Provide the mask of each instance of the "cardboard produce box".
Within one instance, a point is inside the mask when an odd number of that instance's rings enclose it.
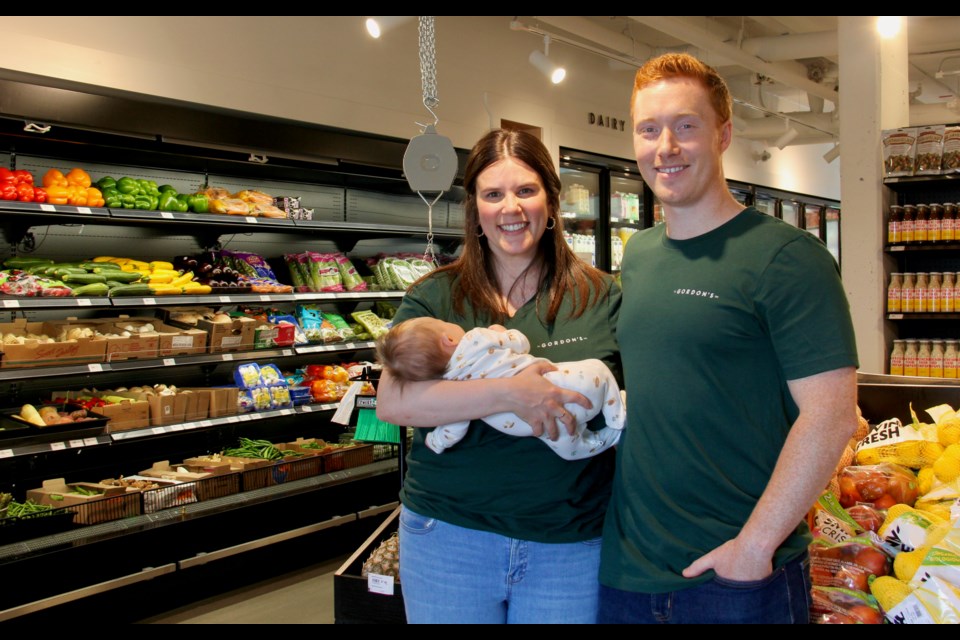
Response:
[[[191,472],[181,465],[172,465],[166,460],[154,462],[150,468],[139,472],[141,476],[170,480],[174,480],[182,482],[187,481],[204,479],[216,475],[230,472],[229,465],[221,465],[214,467],[212,471]]]
[[[95,408],[95,412],[110,419],[107,425],[106,433],[115,433],[142,428],[150,426],[150,407],[148,402],[127,397],[123,402],[103,405]],[[50,394],[52,399],[63,398],[69,400],[78,400],[90,396],[90,392],[76,391],[55,391]],[[115,398],[124,397],[111,391],[95,392],[94,397],[110,396]]]
[[[150,358],[157,358],[159,336],[154,332],[147,332],[141,333],[128,330],[129,336],[119,335],[127,330],[125,326],[100,319],[80,320],[75,317],[69,317],[63,320],[50,321],[50,325],[57,328],[57,336],[65,332],[71,338],[71,333],[86,331],[91,333],[112,334],[108,336],[102,335],[96,338],[106,340],[105,360],[108,362]]]
[[[167,357],[202,354],[206,351],[207,339],[207,332],[201,329],[177,327],[163,323],[158,317],[120,316],[119,318],[100,321],[108,326],[110,332],[122,332],[130,327],[137,329],[148,324],[153,326],[153,331],[139,335],[155,337],[157,342],[154,357]],[[105,334],[108,330],[101,329]]]
[[[201,315],[212,313],[212,309],[205,307],[160,308],[163,319],[167,324],[177,327],[199,329],[207,332],[207,353],[215,353],[253,351],[255,347],[255,329],[258,325],[258,321],[245,317],[232,318],[229,322],[213,322],[204,318],[198,318],[195,324],[175,320],[176,314],[181,316],[185,313],[194,313]]]
[[[212,394],[207,391],[195,391],[187,389],[181,390],[180,394],[184,396],[187,401],[184,418],[185,422],[191,422],[206,419],[209,415],[209,407]]]
[[[41,342],[36,339],[25,339],[23,344],[6,343],[6,336],[25,337],[29,334],[44,335],[55,338],[59,332],[59,327],[49,322],[29,322],[24,318],[17,318],[12,322],[0,324],[0,331],[5,339],[0,342],[0,368],[18,368],[56,365],[60,366],[101,362],[105,360],[107,341],[101,338],[83,338],[62,342]]]
[[[239,389],[234,387],[195,388],[191,387],[180,390],[187,391],[198,392],[208,396],[208,401],[207,416],[211,418],[216,418],[224,416],[234,415],[238,413]]]
[[[43,481],[42,487],[28,490],[25,498],[40,504],[67,508],[76,512],[74,522],[82,524],[93,524],[138,515],[140,511],[140,499],[138,495],[128,493],[126,488],[86,482],[66,483],[64,478],[58,478]],[[88,495],[72,492],[76,487],[91,491],[96,491],[98,495]]]

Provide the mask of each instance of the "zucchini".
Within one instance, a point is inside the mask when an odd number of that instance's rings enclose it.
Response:
[[[88,262],[79,263],[81,267],[88,271],[94,271],[96,269],[108,269],[119,270],[121,269],[121,265],[115,263],[107,262],[94,262],[86,261]]]
[[[150,287],[146,284],[126,284],[110,288],[108,295],[111,297],[130,296],[143,296],[148,297],[153,295]]]
[[[72,290],[72,296],[102,296],[107,295],[110,289],[109,284],[102,282],[100,283],[94,283],[83,285]]]
[[[81,284],[106,283],[106,277],[100,274],[86,273],[67,273],[62,276],[63,281],[68,284]]]
[[[29,257],[12,257],[5,260],[3,264],[6,267],[17,269],[26,269],[32,266],[36,266],[40,264],[52,265],[55,261],[47,258]]]
[[[140,273],[134,272],[123,271],[119,269],[94,269],[94,274],[101,275],[107,279],[107,281],[113,281],[128,284],[136,282],[140,280],[142,276]]]

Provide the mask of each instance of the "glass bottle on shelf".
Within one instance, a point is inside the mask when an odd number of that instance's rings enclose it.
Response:
[[[940,292],[940,312],[947,313],[953,312],[955,308],[954,301],[954,292],[956,285],[955,274],[952,272],[944,272]]]
[[[912,313],[916,310],[915,305],[916,296],[915,283],[916,274],[912,272],[904,272],[901,288],[901,313]]]
[[[935,378],[944,378],[944,344],[942,340],[932,340],[931,345],[930,359],[929,376]]]
[[[901,224],[901,243],[910,243],[914,241],[915,236],[917,209],[915,205],[904,205],[903,210],[903,218]]]
[[[958,378],[958,340],[950,339],[945,341],[944,362],[944,378]]]
[[[902,311],[901,306],[902,284],[902,273],[891,273],[890,282],[887,291],[887,309],[888,313],[899,313]]]
[[[918,204],[916,207],[916,219],[913,238],[914,242],[928,242],[928,230],[930,210],[928,204]]]
[[[928,221],[927,236],[929,242],[940,242],[942,239],[942,220],[944,208],[942,204],[930,204],[930,216]]]
[[[930,272],[925,299],[925,311],[931,313],[938,313],[942,310],[940,309],[942,272]]]
[[[951,242],[957,240],[957,205],[954,203],[944,203],[944,211],[941,226],[941,240],[945,242]]]
[[[917,376],[918,358],[918,348],[917,350],[918,341],[913,339],[907,339],[904,352],[904,376]]]
[[[931,348],[929,340],[920,340],[917,353],[916,375],[922,377],[930,377],[930,364]]]
[[[923,313],[927,311],[928,307],[928,288],[929,274],[925,272],[918,272],[916,275],[913,300],[913,311],[917,313]]]
[[[889,210],[887,230],[888,228],[888,244],[897,244],[901,242],[901,228],[903,216],[903,207],[899,205],[892,205]]]
[[[960,272],[954,274],[953,301],[953,308],[954,312],[960,311]]]
[[[904,340],[898,340],[893,340],[893,346],[890,357],[890,375],[904,375]]]

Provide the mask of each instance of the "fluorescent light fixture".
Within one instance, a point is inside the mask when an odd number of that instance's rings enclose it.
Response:
[[[375,39],[380,38],[382,34],[412,18],[412,16],[370,16],[365,21],[365,27],[368,34]]]
[[[822,156],[824,161],[829,164],[838,158],[840,154],[840,144],[836,144]]]
[[[902,21],[902,16],[877,16],[877,32],[884,38],[891,38],[895,36],[900,32]]]
[[[558,84],[564,80],[566,72],[563,67],[552,64],[548,58],[550,35],[544,35],[544,51],[542,52],[538,49],[531,52],[529,59],[530,63],[550,79],[553,84]]]

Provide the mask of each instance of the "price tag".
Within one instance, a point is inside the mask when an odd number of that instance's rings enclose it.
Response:
[[[228,424],[240,422],[240,416],[232,416],[227,418],[226,418],[225,422]]]
[[[4,458],[11,457],[15,454],[14,453],[12,449],[3,449],[5,450],[0,450],[0,458]]]
[[[227,303],[231,302],[231,297],[229,296],[219,296],[219,299],[221,303]]]
[[[311,412],[314,410],[312,406],[308,405],[304,405],[300,407],[300,411],[303,412]]]
[[[89,299],[81,298],[77,298],[75,302],[77,306],[91,306],[93,302]]]
[[[164,358],[163,361],[164,366],[175,366],[176,362],[175,358]]]
[[[155,305],[157,301],[153,298],[143,298],[142,300],[142,304],[147,305]]]
[[[83,441],[86,446],[91,446],[99,444],[99,442],[97,438],[93,437],[94,438],[85,438]]]
[[[369,573],[367,577],[368,579],[368,592],[386,595],[394,595],[394,578],[395,577]]]
[[[98,363],[88,364],[88,371],[94,373],[103,371],[103,366]]]
[[[86,207],[77,207],[77,212],[83,214],[92,214],[92,212],[90,208]]]
[[[896,246],[892,246],[888,249],[892,252],[901,252],[905,250],[905,246],[903,245],[894,245]]]
[[[85,446],[85,442],[81,439],[76,439],[74,440],[70,440],[69,443],[69,447],[74,448],[79,448]]]
[[[230,353],[225,353],[227,354],[222,354],[222,360],[225,361],[232,361],[234,358],[234,354]]]
[[[248,415],[248,419],[253,420],[259,420],[265,417],[266,416],[262,413],[256,412]]]
[[[251,415],[249,414],[242,414],[244,415],[239,415],[237,418],[238,421],[250,421],[251,419]]]
[[[900,313],[896,313],[892,314],[888,314],[890,315],[888,316],[890,320],[902,320],[904,316]]]
[[[7,308],[19,308],[21,303],[17,300],[4,300],[3,302],[3,306]]]
[[[188,428],[193,428],[193,423],[185,423],[183,424],[177,424],[167,427],[168,432],[173,432],[182,431]],[[188,427],[187,425],[191,425]]]
[[[284,408],[286,409],[282,409],[279,411],[279,415],[291,415],[295,413],[294,409],[288,408]]]
[[[53,451],[61,450],[65,450],[66,446],[64,442],[53,442],[55,443],[50,443],[49,448]]]
[[[174,219],[175,217],[172,212],[162,211],[160,212],[160,216],[161,218],[170,219]]]
[[[361,297],[359,293],[353,292],[348,292],[350,293],[342,294],[338,297],[350,298],[351,299],[356,299]]]
[[[156,427],[152,429],[151,428],[151,433],[155,435],[159,435],[167,432],[167,431],[166,427]]]
[[[272,300],[271,296],[269,295],[260,295],[259,298],[261,301],[268,302]]]
[[[49,212],[56,212],[57,210],[55,206],[48,204],[40,204],[40,208],[42,211]]]
[[[209,420],[203,420],[197,423],[198,428],[199,427],[210,427],[214,424]]]
[[[245,219],[247,223],[252,224],[257,224],[257,218],[252,216],[246,216]]]

